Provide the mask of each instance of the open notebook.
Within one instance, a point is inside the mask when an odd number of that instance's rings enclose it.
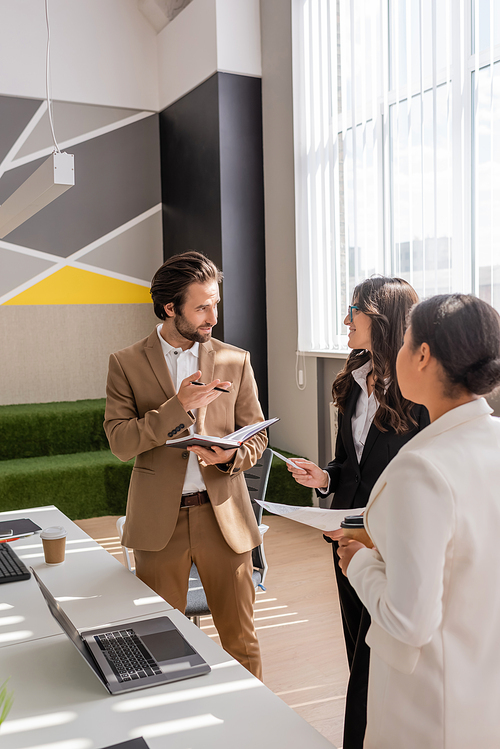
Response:
[[[184,448],[190,446],[201,446],[207,448],[215,446],[225,449],[237,448],[253,436],[279,420],[280,418],[276,417],[271,419],[246,426],[224,437],[217,437],[205,435],[200,435],[195,433],[188,436],[167,441],[166,445],[170,447]]]

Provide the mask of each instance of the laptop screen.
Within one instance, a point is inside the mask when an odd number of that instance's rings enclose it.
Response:
[[[50,611],[53,616],[68,636],[82,653],[85,653],[85,659],[88,660],[84,645],[80,636],[76,628],[52,594],[39,577],[34,569],[30,568],[46,601]]]

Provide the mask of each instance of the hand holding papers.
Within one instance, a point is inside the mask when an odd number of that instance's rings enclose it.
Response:
[[[341,530],[341,523],[347,515],[358,515],[364,513],[364,508],[335,510],[312,507],[297,506],[254,500],[265,509],[270,512],[318,529],[328,535]],[[291,460],[273,449],[273,454],[286,463],[294,479],[302,485],[313,488],[322,488],[325,484],[327,489],[329,479],[328,474],[313,463],[302,458],[295,458]],[[337,539],[337,535],[332,537]]]
[[[366,508],[344,509],[325,509],[313,507],[306,507],[281,504],[259,500],[254,500],[265,509],[270,512],[318,529],[324,532],[329,532],[340,530],[343,519],[348,515],[358,515],[363,513]]]

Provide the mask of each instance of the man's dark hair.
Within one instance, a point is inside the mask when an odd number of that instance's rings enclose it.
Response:
[[[152,280],[150,293],[153,301],[155,315],[161,320],[168,318],[164,308],[166,304],[173,303],[175,314],[180,314],[185,301],[186,292],[189,285],[193,283],[204,283],[212,281],[221,282],[223,275],[212,261],[203,254],[192,250],[171,256],[158,270]]]

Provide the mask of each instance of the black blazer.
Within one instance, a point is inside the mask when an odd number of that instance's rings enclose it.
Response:
[[[353,385],[347,400],[344,414],[338,413],[338,428],[335,451],[335,458],[325,469],[330,477],[330,490],[335,493],[331,507],[335,509],[345,509],[366,507],[371,490],[382,472],[402,447],[418,432],[430,423],[426,407],[415,405],[413,414],[419,425],[399,436],[390,428],[385,432],[379,431],[373,422],[369,430],[361,458],[359,464],[357,458],[353,440],[351,422],[361,390],[360,386],[353,379]],[[319,497],[326,495],[317,492]]]

